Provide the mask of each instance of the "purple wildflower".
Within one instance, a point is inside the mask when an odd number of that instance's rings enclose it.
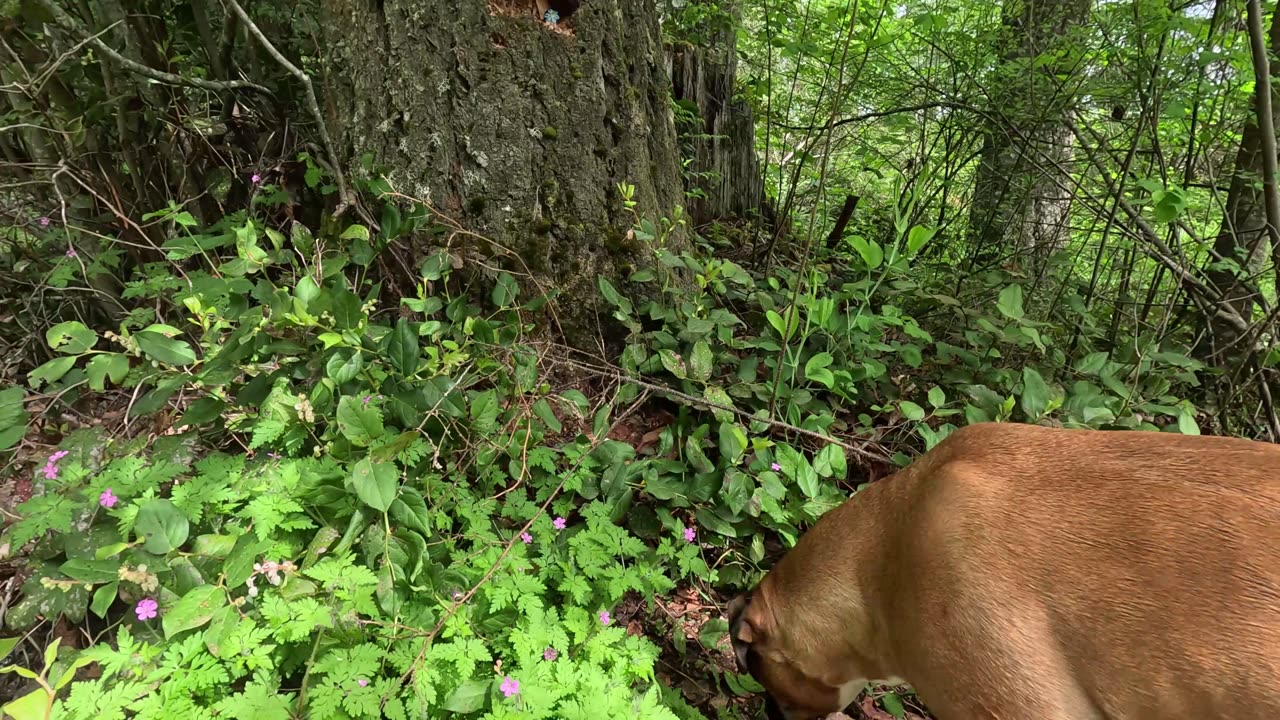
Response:
[[[116,496],[115,496],[111,488],[107,488],[99,495],[99,505],[107,509],[110,509],[114,507],[120,499]]]
[[[509,698],[515,695],[519,692],[519,682],[509,676],[505,676],[500,688],[505,697]]]
[[[779,463],[775,462],[774,461],[771,465],[771,470],[778,472],[782,470],[782,469]]]
[[[58,461],[69,454],[69,451],[61,450],[56,452],[48,458],[47,462],[42,471],[46,479],[52,480],[58,478],[59,468],[57,465]]]
[[[50,218],[46,216],[38,218],[38,222],[41,227],[46,227],[46,228],[50,226],[51,222]]]
[[[558,656],[558,651],[552,647],[547,647],[544,651],[543,656],[546,661],[550,662],[555,660]]]
[[[256,173],[251,176],[251,183],[255,185],[260,184],[262,177]]]
[[[158,605],[157,601],[151,598],[145,598],[138,602],[135,608],[135,612],[139,620],[144,621],[157,617],[158,613]]]
[[[523,532],[520,536],[521,540],[526,544],[532,543],[533,539],[531,535],[527,532]]]
[[[606,610],[600,612],[599,617],[600,622],[604,625],[608,625],[612,622],[610,613]]]
[[[563,530],[566,526],[566,522],[565,518],[561,517],[556,517],[553,522],[553,526],[558,530]]]
[[[77,258],[77,253],[74,248],[70,248],[65,252],[65,256],[69,258]]]
[[[357,684],[361,687],[366,687],[369,683],[368,679],[363,678],[361,678],[357,680]]]
[[[695,541],[696,535],[696,529],[692,527],[686,527],[683,532],[684,537],[685,541],[691,543]]]

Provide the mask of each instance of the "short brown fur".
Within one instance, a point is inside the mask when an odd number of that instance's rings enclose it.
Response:
[[[1280,717],[1280,446],[1243,440],[1144,432],[1068,430],[1009,424],[979,424],[959,430],[909,467],[865,489],[813,526],[749,596],[730,604],[734,648],[790,720],[837,712],[867,680],[895,678],[910,682],[939,720],[1273,720]]]

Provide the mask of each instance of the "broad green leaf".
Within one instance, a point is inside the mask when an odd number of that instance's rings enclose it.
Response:
[[[881,696],[880,701],[886,711],[897,720],[903,720],[906,716],[906,710],[900,698],[896,693],[890,691]]]
[[[397,322],[395,328],[387,337],[387,354],[392,366],[404,376],[411,376],[417,371],[420,358],[420,350],[417,336],[406,319],[400,318]]]
[[[946,395],[942,388],[934,385],[928,392],[928,399],[930,404],[935,408],[942,408],[946,403]]]
[[[68,577],[88,583],[100,583],[109,582],[118,578],[120,563],[112,560],[91,560],[79,558],[74,558],[63,563],[58,569]]]
[[[62,356],[49,361],[30,371],[27,378],[29,386],[38,390],[43,382],[51,384],[62,378],[67,372],[71,370],[77,360],[77,356]]]
[[[748,445],[748,439],[746,433],[736,424],[728,422],[721,422],[719,426],[719,449],[722,458],[731,464],[735,464],[740,460]]]
[[[738,536],[737,532],[732,525],[715,514],[705,507],[696,511],[695,517],[701,525],[721,535],[732,538]]]
[[[297,284],[294,290],[294,295],[301,303],[304,309],[308,308],[311,302],[320,296],[322,291],[316,282],[310,275],[305,275]]]
[[[1201,434],[1200,429],[1194,417],[1194,410],[1187,402],[1179,407],[1180,411],[1177,418],[1179,431],[1184,435],[1197,436]]]
[[[1025,314],[1023,303],[1023,288],[1019,285],[1009,285],[1000,292],[997,307],[1000,312],[1009,319],[1015,320],[1019,320],[1023,318]]]
[[[157,555],[163,555],[182,546],[189,536],[189,520],[167,499],[152,499],[139,509],[134,531],[145,540],[144,548],[147,552]]]
[[[354,396],[343,396],[338,402],[337,419],[339,430],[354,446],[366,447],[383,435],[384,427],[381,412],[375,407]]]
[[[513,277],[508,272],[502,272],[498,277],[497,281],[491,293],[491,300],[498,308],[506,308],[513,304],[519,293],[519,288]]]
[[[23,390],[19,387],[11,387],[0,391],[0,451],[8,449],[18,443],[25,434],[29,414],[25,408]]]
[[[444,702],[443,708],[446,712],[462,714],[468,714],[476,712],[483,708],[488,689],[488,684],[475,680],[467,680],[454,690]]]
[[[101,353],[92,356],[89,360],[85,369],[90,388],[101,393],[105,389],[108,377],[113,384],[119,385],[127,375],[129,368],[129,356],[119,353]]]
[[[799,324],[796,319],[794,311],[787,310],[786,318],[773,310],[767,310],[765,314],[767,320],[780,338],[789,341],[791,337],[795,332]]]
[[[603,276],[598,276],[597,280],[600,291],[605,300],[627,315],[631,314],[633,307],[629,299],[619,293],[613,285]]]
[[[369,241],[371,236],[369,229],[365,226],[360,224],[354,224],[347,227],[338,238],[344,240],[352,240]]]
[[[431,527],[430,515],[424,499],[418,492],[406,487],[392,503],[390,507],[390,513],[395,520],[403,525],[419,532],[428,537],[432,534]]]
[[[359,498],[367,505],[381,512],[387,512],[396,498],[399,482],[399,472],[393,463],[378,463],[366,458],[354,465],[350,478],[351,484]]]
[[[117,581],[101,586],[95,591],[90,608],[93,613],[100,618],[105,618],[107,612],[117,597],[119,582]]]
[[[51,699],[48,691],[42,688],[37,689],[0,707],[0,716],[17,720],[48,720],[47,708]],[[25,676],[22,670],[15,670],[19,674]],[[30,679],[35,680],[34,672]]]
[[[3,660],[22,639],[22,636],[7,638],[0,638],[0,660]]]
[[[813,467],[817,474],[824,478],[838,477],[844,479],[847,472],[846,458],[843,448],[833,444],[828,444],[821,449],[814,458]]]
[[[559,421],[549,403],[545,398],[540,398],[533,406],[533,411],[549,430],[553,433],[558,433],[562,431],[563,427],[562,423]]]
[[[1020,405],[1028,420],[1032,422],[1039,420],[1047,411],[1050,400],[1050,389],[1038,371],[1030,367],[1023,367],[1023,389],[1020,399]]]
[[[703,391],[703,399],[730,408],[735,407],[732,400],[724,389],[717,385],[707,385]],[[717,407],[712,407],[711,410],[715,418],[722,422],[728,422],[734,419],[734,413],[728,410],[721,409]]]
[[[1082,374],[1091,375],[1095,375],[1103,370],[1109,358],[1109,353],[1100,351],[1091,353],[1086,356],[1076,364],[1076,370]]]
[[[168,337],[158,332],[152,331],[140,331],[132,336],[143,353],[152,359],[167,365],[176,365],[180,366],[192,364],[196,361],[196,356],[189,344],[182,340]]]
[[[98,334],[78,321],[66,321],[49,328],[46,332],[46,340],[50,348],[64,354],[75,355],[82,354],[93,348],[98,340]]]
[[[666,370],[681,380],[687,379],[687,373],[684,360],[677,354],[673,351],[668,349],[660,349],[658,352],[661,362]]]
[[[922,226],[915,226],[909,231],[907,241],[907,253],[908,257],[914,256],[926,244],[936,235],[937,228]]]
[[[807,462],[798,469],[796,479],[798,485],[807,498],[814,498],[820,493],[820,480],[816,472]]]
[[[700,382],[705,382],[710,379],[713,368],[713,356],[709,345],[703,341],[699,341],[694,344],[692,352],[689,357],[688,370],[691,378]]]
[[[926,416],[926,412],[921,406],[914,402],[903,400],[899,404],[903,416],[912,421],[918,422],[924,420]]]
[[[708,459],[702,450],[698,441],[694,436],[689,436],[686,440],[684,447],[686,460],[690,463],[697,472],[702,473],[712,472],[715,468],[714,464]]]
[[[487,390],[476,395],[471,401],[470,413],[475,423],[475,429],[482,433],[488,433],[494,428],[499,411],[497,398],[494,390]]]
[[[364,363],[360,351],[349,348],[339,348],[329,359],[326,364],[326,375],[336,383],[340,385],[355,379],[363,368]]]
[[[365,319],[365,314],[363,310],[363,305],[359,297],[344,287],[333,291],[333,306],[332,310],[337,329],[344,330],[352,330],[358,328]]]
[[[859,235],[854,235],[849,238],[849,242],[862,258],[868,269],[873,270],[879,267],[883,262],[883,250],[879,244],[873,240],[869,240]]]
[[[835,381],[834,375],[828,368],[835,360],[829,352],[821,352],[816,354],[807,361],[805,367],[805,376],[808,380],[819,383],[828,388],[832,388]]]
[[[201,627],[210,621],[217,612],[227,604],[227,596],[225,591],[216,585],[203,585],[191,589],[172,607],[166,610],[162,615],[162,627],[166,639],[185,631]]]

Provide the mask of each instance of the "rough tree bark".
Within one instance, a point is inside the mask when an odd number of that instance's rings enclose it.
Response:
[[[985,134],[970,220],[970,251],[980,262],[1008,254],[1030,254],[1037,263],[1065,246],[1068,235],[1067,221],[1071,203],[1071,189],[1067,169],[1073,157],[1073,139],[1066,117],[1073,99],[1054,75],[1059,69],[1054,61],[1032,70],[1033,61],[1062,49],[1070,34],[1088,16],[1091,0],[1007,0],[1002,11],[1009,42],[997,88],[991,100],[992,118]]]
[[[1231,263],[1212,262],[1206,273],[1207,279],[1221,292],[1224,299],[1247,321],[1254,315],[1257,286],[1269,248],[1267,227],[1266,192],[1263,181],[1264,161],[1264,138],[1258,122],[1256,96],[1254,108],[1245,124],[1227,197],[1222,223],[1214,243],[1215,253]],[[1214,315],[1201,318],[1203,329],[1207,330],[1197,349],[1203,359],[1216,366],[1230,366],[1247,353],[1235,343],[1241,332],[1237,327]],[[1280,54],[1280,11],[1273,14],[1268,36],[1270,69],[1273,84],[1271,109],[1274,127],[1280,127],[1280,101],[1274,90],[1274,81],[1280,77],[1280,65],[1274,57]]]
[[[659,24],[653,0],[590,0],[556,29],[536,19],[531,0],[323,0],[328,78],[326,93],[341,153],[354,160],[369,153],[399,192],[427,201],[442,213],[519,255],[519,262],[503,261],[512,272],[527,268],[544,288],[560,289],[557,315],[570,343],[594,346],[597,333],[595,275],[603,274],[620,285],[629,270],[654,263],[653,249],[628,232],[634,220],[617,187],[621,182],[635,186],[636,214],[651,219],[670,217],[682,201],[677,146]],[[679,231],[668,240],[668,247],[685,242]]]

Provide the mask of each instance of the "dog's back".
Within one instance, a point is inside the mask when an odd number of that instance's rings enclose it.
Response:
[[[778,625],[774,632],[793,657],[806,645],[783,626],[809,624],[801,617],[848,618],[850,645],[841,647],[805,640],[819,654],[848,658],[910,682],[940,720],[991,718],[1012,720],[1168,720],[1280,718],[1280,446],[1249,441],[1140,432],[1071,431],[1010,424],[983,424],[961,429],[907,469],[867,488],[815,525],[762,583]],[[839,572],[818,569],[835,562]]]

